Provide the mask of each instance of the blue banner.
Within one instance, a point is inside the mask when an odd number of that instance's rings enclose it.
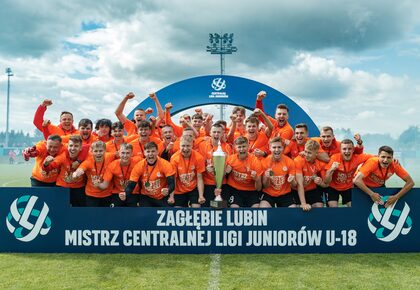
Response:
[[[309,213],[297,208],[250,209],[234,209],[214,210],[210,209],[100,208],[70,208],[67,188],[0,188],[0,233],[0,252],[64,252],[129,253],[322,253],[410,252],[420,252],[420,231],[416,222],[420,220],[419,188],[413,189],[393,207],[386,209],[382,206],[375,205],[367,195],[358,190],[353,191],[353,208],[330,208],[312,209]],[[397,189],[379,189],[380,193],[387,195],[397,191]]]
[[[278,104],[286,104],[290,111],[289,118],[289,122],[293,128],[298,123],[303,123],[307,124],[310,136],[319,136],[319,130],[316,125],[306,112],[291,99],[282,93],[271,87],[262,83],[252,80],[240,77],[225,75],[207,75],[183,80],[167,86],[156,92],[161,104],[163,105],[172,101],[173,107],[170,114],[175,114],[181,111],[194,107],[199,107],[203,105],[216,104],[228,104],[236,106],[241,106],[254,111],[257,93],[263,90],[267,92],[267,96],[263,101],[265,113],[273,117]],[[154,102],[149,98],[148,97],[129,113],[128,118],[132,118],[136,109],[141,108],[145,109],[149,107],[154,107]]]

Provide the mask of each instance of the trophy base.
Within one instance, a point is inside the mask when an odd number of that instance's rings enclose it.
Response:
[[[214,209],[220,209],[227,208],[227,201],[225,200],[211,200],[210,203],[210,207]]]

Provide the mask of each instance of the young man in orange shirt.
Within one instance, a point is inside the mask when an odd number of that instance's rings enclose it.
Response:
[[[353,182],[353,178],[358,166],[373,156],[369,154],[354,154],[354,145],[352,140],[348,139],[344,139],[340,145],[341,152],[331,156],[330,161],[324,169],[327,170],[324,182],[330,186],[326,189],[329,207],[338,207],[338,200],[340,195],[342,198],[342,204],[344,204],[348,207],[351,207]]]
[[[311,138],[316,141],[320,144],[320,149],[317,158],[322,161],[328,163],[330,160],[330,158],[333,154],[340,153],[340,141],[337,141],[334,135],[333,129],[329,126],[321,127],[320,137]],[[363,147],[363,142],[361,138],[360,134],[356,133],[354,136],[355,142],[356,140],[357,145],[354,149],[354,154],[359,154],[363,153],[364,148]]]
[[[70,188],[70,204],[75,207],[85,206],[85,181],[83,177],[73,178],[73,173],[82,162],[81,156],[86,154],[81,154],[83,148],[82,143],[82,139],[79,134],[70,136],[66,151],[55,157],[51,156],[47,156],[43,162],[42,169],[48,172],[59,168],[59,174],[57,178],[56,185],[60,187]]]
[[[308,137],[308,129],[307,125],[303,123],[300,123],[296,125],[295,124],[294,137],[292,140],[286,140],[287,145],[283,153],[294,159],[299,156],[304,156],[305,148],[305,144],[309,138]]]
[[[52,187],[56,186],[56,180],[58,176],[59,172],[59,168],[56,168],[50,171],[43,170],[42,166],[44,159],[48,156],[56,157],[58,155],[63,152],[63,149],[61,141],[61,137],[58,135],[49,135],[47,141],[41,141],[36,144],[36,146],[26,149],[27,150],[32,150],[31,157],[35,157],[35,162],[34,166],[32,170],[32,175],[30,178],[32,188],[33,187],[43,186],[44,187]]]
[[[171,164],[162,158],[158,157],[158,148],[157,144],[153,142],[150,142],[145,145],[145,158],[135,165],[130,175],[130,179],[125,190],[126,196],[128,199],[137,184],[139,185],[140,191],[139,201],[140,207],[165,207],[169,206],[167,201],[169,194],[173,192],[175,188],[175,170]]]
[[[60,124],[57,126],[51,124],[48,120],[44,129],[44,115],[46,111],[48,106],[52,105],[52,101],[46,98],[37,109],[35,113],[33,123],[39,131],[43,132],[45,139],[47,139],[49,135],[58,135],[63,136],[77,134],[77,131],[73,124],[74,121],[72,113],[65,111],[61,112],[60,117]]]
[[[392,148],[388,146],[383,146],[379,148],[378,157],[373,157],[366,161],[359,169],[354,179],[354,184],[370,196],[373,201],[378,204],[384,204],[382,196],[374,191],[374,188],[384,187],[386,180],[390,178],[394,173],[406,182],[399,192],[393,195],[389,196],[385,204],[385,207],[391,206],[399,199],[415,186],[412,178],[408,173],[399,163],[395,162],[393,156],[394,152]]]
[[[129,92],[123,99],[116,109],[115,114],[120,122],[122,122],[126,131],[128,136],[133,134],[137,134],[138,122],[146,120],[146,115],[152,113],[153,111],[150,107],[145,110],[141,109],[136,109],[134,113],[134,117],[132,121],[128,119],[123,113],[125,105],[129,99],[133,99],[135,96],[133,92]],[[164,117],[163,111],[155,93],[151,93],[149,96],[155,103],[158,113],[159,118],[163,119]]]
[[[225,131],[225,127],[219,123],[216,122],[210,129],[210,138],[207,140],[200,143],[198,152],[204,157],[206,167],[206,171],[203,172],[204,188],[204,192],[205,202],[202,207],[210,207],[210,201],[215,199],[215,195],[216,183],[215,174],[215,170],[213,162],[213,153],[217,150],[219,143],[227,158],[233,151],[230,145],[224,141]],[[229,193],[226,188],[226,181],[224,180],[222,188],[222,198],[225,200],[229,199]]]
[[[87,145],[90,149],[90,146],[93,142],[97,140],[97,137],[92,134],[93,127],[93,123],[90,119],[84,118],[79,121],[78,126],[78,132],[82,139],[82,145]],[[62,137],[62,142],[66,144],[69,142],[69,139],[71,135],[67,135]]]
[[[132,157],[132,145],[127,143],[122,143],[118,149],[118,153],[119,159],[112,161],[106,169],[103,179],[103,182],[98,185],[98,189],[105,190],[110,186],[112,194],[111,203],[111,207],[122,207],[120,206],[136,207],[139,201],[139,191],[138,186],[134,189],[132,194],[126,197],[125,190],[129,180],[132,170],[137,163],[141,159]]]
[[[238,137],[234,142],[236,154],[228,155],[226,169],[228,189],[230,196],[229,202],[231,207],[235,208],[242,207],[259,207],[262,185],[261,177],[263,173],[263,171],[260,160],[253,155],[248,153],[249,148],[249,144],[246,137]]]
[[[298,196],[295,196],[295,201],[299,204],[304,211],[309,211],[313,206],[318,208],[323,207],[322,191],[318,186],[327,187],[322,178],[325,174],[325,169],[326,163],[319,161],[317,157],[320,145],[315,140],[308,140],[305,145],[304,150],[304,156],[299,155],[294,160],[296,171],[297,190]]]
[[[288,121],[289,115],[289,111],[288,107],[284,104],[279,104],[276,108],[275,114],[275,118],[268,116],[274,127],[272,133],[271,137],[280,137],[284,139],[291,140],[293,136],[293,129]],[[267,93],[264,91],[260,91],[257,95],[256,103],[255,107],[260,109],[264,111],[262,100],[266,97]]]
[[[168,200],[168,204],[172,204],[176,207],[188,207],[189,203],[194,208],[198,208],[205,202],[204,193],[204,185],[202,173],[205,171],[205,164],[204,159],[200,153],[192,149],[193,145],[193,138],[182,137],[180,143],[180,150],[175,153],[171,158],[170,162],[176,171],[176,185],[174,193],[171,194]]]
[[[87,158],[78,168],[73,174],[73,178],[78,178],[86,173],[87,179],[85,191],[86,197],[86,206],[91,207],[109,207],[111,202],[111,192],[112,188],[101,189],[99,184],[103,182],[103,177],[108,166],[114,159],[114,154],[110,153],[106,154],[106,144],[102,141],[95,141],[91,146],[91,151],[92,155]]]
[[[158,152],[160,156],[163,153],[164,149],[163,141],[157,138],[153,137],[151,137],[152,129],[150,122],[146,121],[140,121],[137,123],[138,129],[138,138],[130,142],[131,145],[132,143],[133,149],[133,156],[139,156],[143,158],[145,157],[145,145],[150,142],[154,142],[156,143],[158,147]]]
[[[245,121],[245,129],[244,136],[248,139],[249,143],[249,152],[253,154],[260,159],[268,155],[269,150],[268,145],[269,138],[271,134],[273,127],[272,123],[265,114],[259,109],[255,109],[252,115],[248,117]],[[232,119],[232,125],[229,132],[227,139],[230,140],[229,142],[233,143],[234,139],[240,136],[238,131],[236,131],[237,119]],[[262,117],[267,125],[265,129],[261,130],[259,128],[260,123],[258,117]]]
[[[263,189],[263,194],[259,206],[264,208],[275,207],[296,207],[295,202],[291,190],[291,185],[296,183],[295,178],[295,165],[292,159],[283,154],[284,145],[280,137],[275,137],[270,140],[270,148],[271,154],[262,160],[262,166],[264,173],[262,181]]]

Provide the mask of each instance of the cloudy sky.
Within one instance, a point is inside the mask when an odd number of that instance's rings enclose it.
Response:
[[[199,75],[215,74],[219,73],[219,58],[205,52],[209,32],[233,32],[238,52],[226,59],[226,73],[252,79],[269,85],[287,95],[304,108],[317,124],[348,128],[363,133],[383,132],[397,136],[410,125],[419,125],[420,91],[420,24],[418,1],[299,0],[239,1],[206,0],[160,1],[103,0],[99,2],[90,0],[54,1],[0,0],[0,67],[3,72],[0,77],[0,127],[3,132],[6,126],[6,67],[11,67],[13,71],[11,94],[11,129],[33,132],[32,120],[35,109],[44,98],[51,98],[54,103],[45,116],[57,123],[59,111],[68,110],[74,113],[76,121],[85,116],[95,120],[100,117],[114,118],[113,111],[126,92],[133,91],[139,97],[128,104],[126,114],[152,90],[157,90],[174,82]]]

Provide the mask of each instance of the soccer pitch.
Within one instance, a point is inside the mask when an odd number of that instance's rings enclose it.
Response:
[[[24,254],[2,253],[0,257],[0,289],[181,289],[350,289],[420,289],[420,253],[402,254],[310,254],[218,255],[191,255],[155,254],[134,255],[130,254]],[[29,186],[29,178],[32,166],[28,164],[20,164],[16,165],[0,164],[1,175],[0,186]],[[418,174],[413,174],[419,185]]]

